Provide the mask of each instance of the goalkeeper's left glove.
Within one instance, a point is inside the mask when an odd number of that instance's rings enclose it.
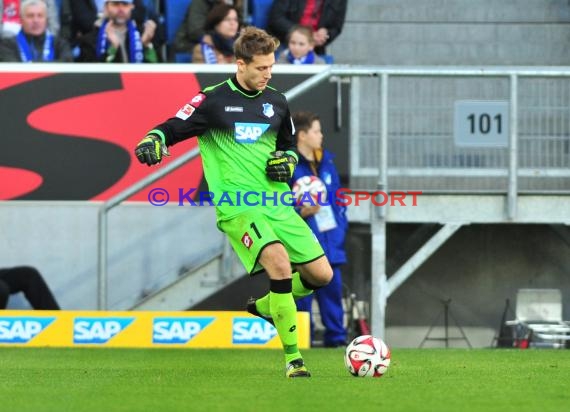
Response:
[[[166,146],[163,142],[161,138],[153,134],[149,134],[142,139],[136,146],[135,153],[138,159],[141,163],[145,163],[149,166],[154,165],[161,162],[163,155],[168,156],[170,155]]]
[[[288,152],[277,151],[270,154],[274,157],[267,160],[266,173],[271,180],[279,182],[288,182],[292,178],[297,162],[297,158],[294,152],[286,151]]]

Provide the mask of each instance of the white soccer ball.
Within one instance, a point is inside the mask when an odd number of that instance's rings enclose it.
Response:
[[[322,203],[326,201],[326,195],[327,191],[324,182],[318,177],[313,175],[311,176],[307,175],[301,177],[294,182],[292,189],[295,199],[297,205],[301,204],[308,206],[312,206],[311,202],[305,195],[307,192],[313,200],[313,202],[316,206],[318,200]]]
[[[362,377],[381,377],[387,370],[390,364],[391,357],[391,353],[389,348],[382,339],[369,335],[363,335],[355,338],[347,347],[345,353],[345,364],[348,370],[353,376]]]

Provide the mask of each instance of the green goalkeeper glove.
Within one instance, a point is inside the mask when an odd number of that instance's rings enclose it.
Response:
[[[297,158],[293,152],[276,151],[270,154],[274,157],[267,160],[266,173],[271,180],[279,182],[288,182],[292,178],[297,162]]]
[[[141,163],[145,163],[149,166],[157,164],[161,162],[163,155],[168,156],[170,155],[166,146],[162,141],[160,137],[151,134],[144,137],[137,145],[135,151],[136,156]]]

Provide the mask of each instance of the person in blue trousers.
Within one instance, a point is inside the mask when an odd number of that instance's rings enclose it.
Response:
[[[320,311],[322,322],[325,328],[323,343],[325,347],[336,347],[346,345],[347,331],[344,325],[344,312],[342,300],[342,284],[341,267],[347,261],[344,245],[348,222],[346,216],[346,207],[336,203],[336,194],[340,186],[340,179],[333,160],[334,154],[322,148],[323,136],[319,116],[310,112],[297,112],[292,115],[296,132],[299,157],[299,161],[290,183],[293,192],[302,196],[297,203],[297,211],[306,221],[319,241],[333,269],[333,279],[327,286],[317,289],[314,294],[296,301],[298,311],[306,311],[312,314],[312,297],[316,296]],[[311,199],[306,196],[307,190]]]

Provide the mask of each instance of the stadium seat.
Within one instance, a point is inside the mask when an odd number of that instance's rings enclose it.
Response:
[[[144,5],[146,8],[155,12],[158,13],[158,9],[157,4],[155,0],[143,0]]]
[[[169,49],[171,49],[175,39],[178,29],[183,22],[187,11],[192,1],[193,0],[169,0],[164,2],[164,21],[166,32],[166,42]],[[178,61],[182,62],[190,60],[189,53],[179,53],[186,56],[179,56],[178,55],[173,56],[174,61]]]
[[[562,312],[563,308],[562,301],[562,294],[560,289],[519,289],[517,293],[515,314],[516,320],[506,321],[506,325],[518,327],[520,335],[526,339],[529,346],[540,347],[548,347],[563,348],[570,339],[570,323],[563,320]],[[520,341],[521,336],[517,337]]]
[[[190,53],[179,52],[174,54],[174,62],[177,63],[191,63],[192,61],[192,54]]]
[[[249,9],[251,20],[251,24],[256,27],[264,29],[267,27],[270,9],[274,0],[249,0]]]

